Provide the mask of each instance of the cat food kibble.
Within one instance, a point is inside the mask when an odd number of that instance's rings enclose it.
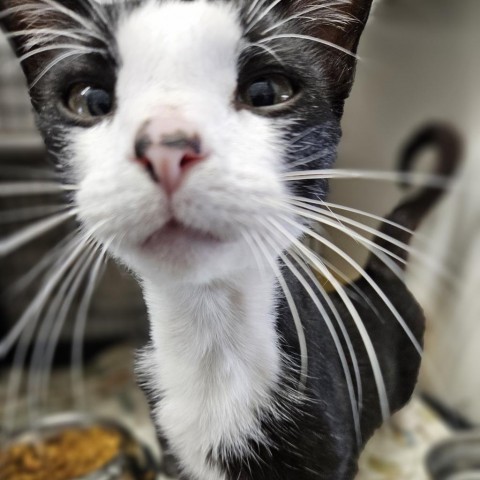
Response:
[[[69,429],[38,443],[20,443],[12,446],[5,450],[0,452],[0,479],[5,480],[71,480],[91,473],[103,467],[116,457],[120,451],[121,439],[119,434],[101,427]]]

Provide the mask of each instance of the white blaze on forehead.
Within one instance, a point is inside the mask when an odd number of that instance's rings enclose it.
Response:
[[[121,60],[117,92],[118,96],[127,100],[130,95],[137,97],[149,89],[155,89],[159,95],[180,92],[196,92],[200,95],[210,93],[230,101],[236,86],[237,73],[236,68],[241,38],[241,30],[237,14],[231,6],[223,2],[214,3],[201,0],[192,2],[168,1],[164,2],[150,1],[135,10],[121,24],[118,31],[118,43]]]

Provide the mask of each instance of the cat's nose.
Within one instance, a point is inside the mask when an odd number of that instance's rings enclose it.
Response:
[[[183,122],[149,121],[138,132],[135,142],[135,151],[136,161],[144,166],[154,181],[162,185],[168,195],[172,195],[179,187],[187,172],[197,164],[203,161],[206,157],[200,137],[191,126]]]

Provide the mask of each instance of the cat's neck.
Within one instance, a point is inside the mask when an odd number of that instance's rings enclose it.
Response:
[[[163,398],[156,408],[156,422],[166,433],[180,458],[191,458],[191,468],[198,468],[205,459],[205,452],[217,452],[224,448],[243,452],[249,440],[261,440],[259,411],[268,406],[280,375],[280,354],[274,316],[275,284],[273,278],[260,275],[254,271],[241,273],[237,278],[200,285],[161,285],[156,282],[145,282],[144,289],[151,320],[152,346],[147,360],[150,371],[150,389]]]

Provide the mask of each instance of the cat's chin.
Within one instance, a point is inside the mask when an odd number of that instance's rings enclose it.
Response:
[[[146,280],[173,283],[194,283],[201,284],[215,280],[228,278],[246,266],[245,256],[252,257],[248,253],[248,248],[242,241],[225,239],[215,235],[184,226],[176,222],[168,222],[165,226],[154,231],[140,244],[113,248],[113,255],[139,276],[141,280]]]
[[[211,233],[202,231],[186,226],[175,220],[170,220],[167,224],[152,233],[143,243],[141,247],[147,252],[152,252],[161,251],[163,255],[168,255],[170,251],[172,255],[177,256],[179,251],[181,255],[186,253],[192,248],[214,248],[225,241]]]

